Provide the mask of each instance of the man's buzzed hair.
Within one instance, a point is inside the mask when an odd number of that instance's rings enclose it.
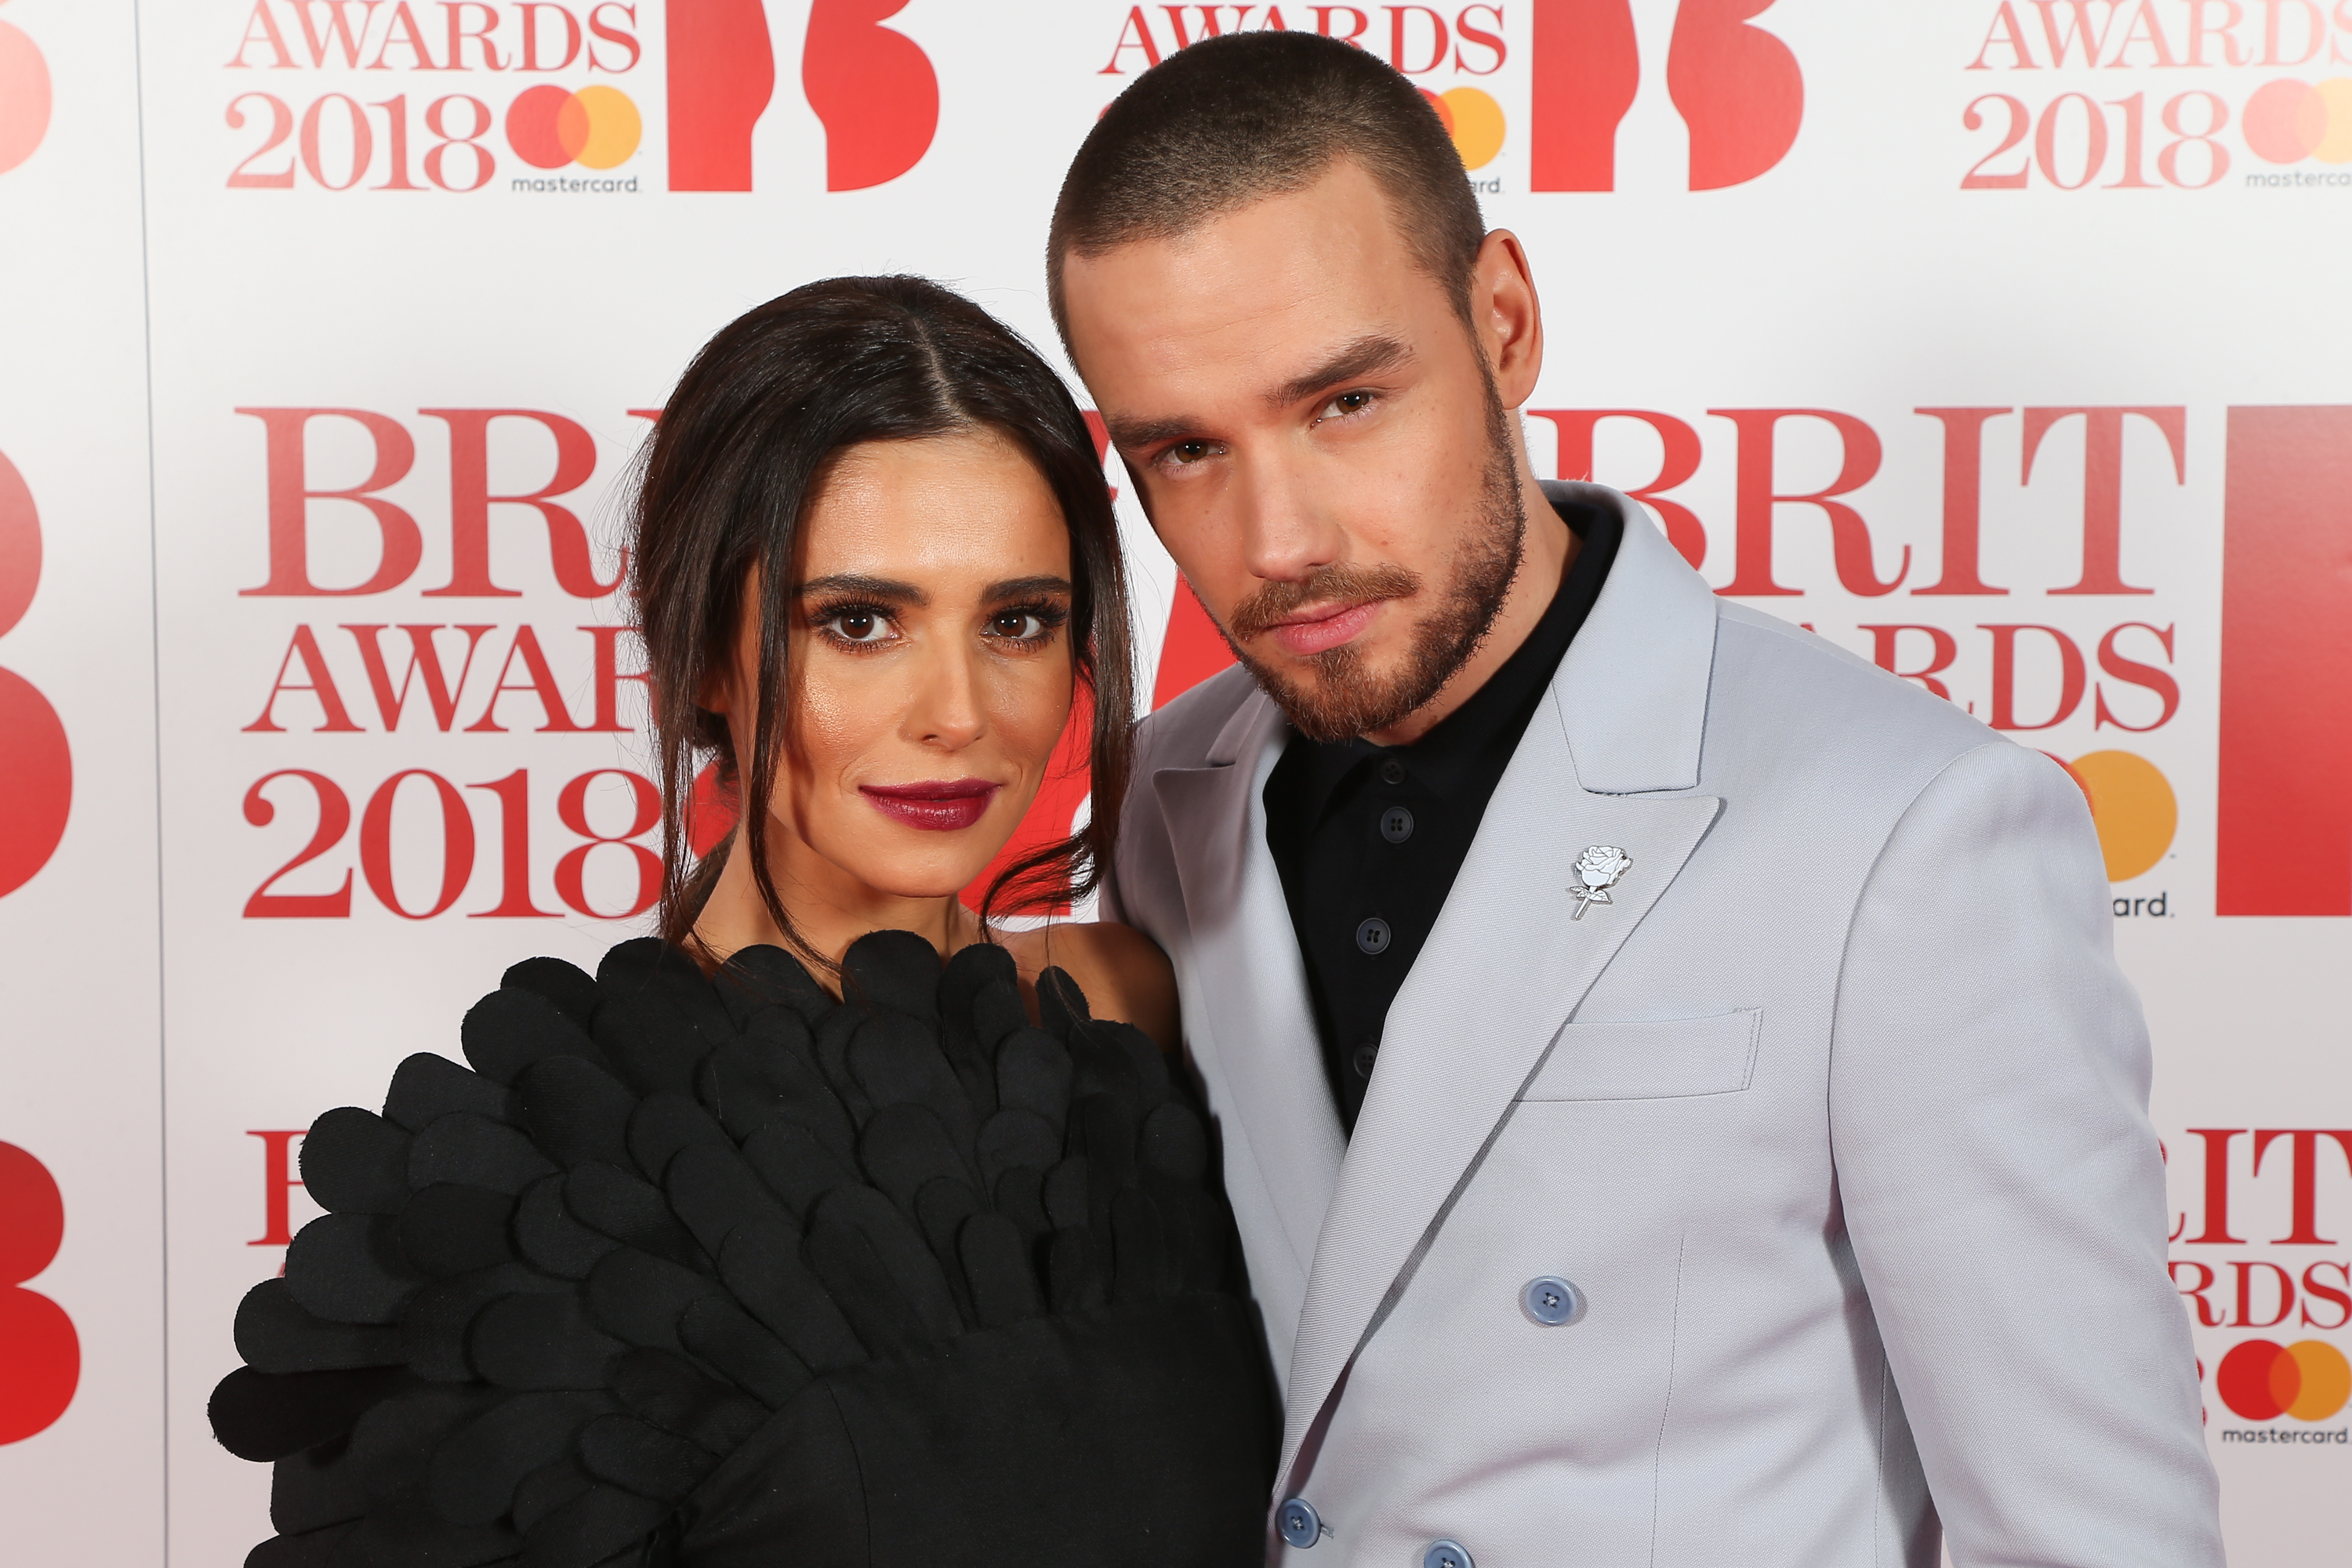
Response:
[[[1360,163],[1387,197],[1393,220],[1416,262],[1445,289],[1458,314],[1468,323],[1470,277],[1486,231],[1467,171],[1431,101],[1402,75],[1356,46],[1315,34],[1262,31],[1206,38],[1146,71],[1110,105],[1083,143],[1066,175],[1052,221],[1047,258],[1050,308],[1066,344],[1069,338],[1063,262],[1071,252],[1091,257],[1131,242],[1171,239],[1255,201],[1307,188],[1343,157]]]

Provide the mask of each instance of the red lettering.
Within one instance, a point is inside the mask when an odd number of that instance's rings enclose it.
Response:
[[[526,71],[552,71],[566,68],[578,56],[583,44],[581,25],[564,6],[543,0],[523,0],[519,6],[522,26],[522,45],[516,68]],[[562,59],[544,63],[539,58],[538,12],[552,10],[561,17],[565,32],[565,49]]]
[[[634,727],[621,723],[618,715],[618,685],[623,681],[636,682],[650,693],[650,678],[648,670],[623,672],[617,668],[617,645],[622,636],[635,636],[637,627],[592,626],[578,628],[589,634],[593,641],[593,720],[588,728],[591,732],[626,732]]]
[[[248,48],[256,43],[266,44],[277,57],[268,68],[299,68],[265,0],[256,0],[237,48],[227,66],[232,68],[251,68],[251,63],[245,58]]]
[[[2326,19],[2313,0],[2262,0],[2264,6],[2264,53],[2258,64],[2270,67],[2294,66],[2307,62],[2315,57],[2327,35]],[[2285,5],[2294,5],[2304,19],[2303,52],[2291,59],[2283,58],[2280,53],[2282,11]]]
[[[898,4],[876,5],[873,0],[813,0],[803,57],[803,86],[810,107],[825,127],[827,190],[869,189],[907,173],[925,155],[936,132],[939,110],[938,79],[929,60],[918,44],[879,20],[903,7]]]
[[[243,732],[283,732],[283,727],[274,721],[273,712],[276,698],[284,691],[307,691],[313,695],[322,710],[323,722],[315,728],[320,732],[357,732],[362,728],[352,721],[336,687],[329,667],[309,625],[297,626],[261,713]],[[302,662],[309,679],[308,684],[289,681],[288,672],[298,658]]]
[[[1343,42],[1357,43],[1370,24],[1369,15],[1351,5],[1315,5],[1308,7],[1316,14],[1318,33],[1323,36],[1339,37]],[[1353,28],[1344,35],[1333,33],[1330,23],[1331,16],[1345,11],[1353,20]]]
[[[494,71],[507,68],[489,36],[499,28],[499,17],[494,7],[478,0],[438,0],[446,14],[448,53],[446,69],[464,69],[463,44],[469,40],[478,44],[483,68]],[[467,30],[464,26],[465,14],[469,10],[480,12],[482,26],[478,31]]]
[[[1140,5],[1131,6],[1108,63],[1097,74],[1124,74],[1119,63],[1121,54],[1130,49],[1141,50],[1148,68],[1160,63],[1161,56]]]
[[[303,0],[293,7],[315,68],[325,67],[328,44],[339,41],[347,68],[359,68],[359,44],[380,0],[364,0],[362,17],[356,35],[349,21],[346,6],[352,0]],[[312,5],[323,5],[327,13],[328,26],[323,36],[314,25]]]
[[[2104,48],[2105,38],[2121,5],[2109,1],[2103,27],[2095,33],[2092,30],[2089,11],[2091,0],[2030,0],[2041,14],[2042,33],[2050,48],[2052,67],[2061,68],[2066,65],[2070,42],[2080,40],[2084,68],[2095,66]],[[2056,7],[2063,5],[2074,20],[2071,27],[2060,20]]]
[[[1754,179],[1778,164],[1791,147],[1801,127],[1803,110],[1802,73],[1794,55],[1780,38],[1749,24],[1748,19],[1769,8],[1773,0],[1681,0],[1671,37],[1666,72],[1669,94],[1689,132],[1689,188],[1694,191],[1724,188]]]
[[[2004,731],[2037,731],[2052,728],[2066,720],[2078,705],[2086,683],[2086,670],[2081,651],[2064,633],[2052,626],[2034,625],[1987,625],[1979,627],[1992,635],[1992,664],[1991,727]],[[2054,711],[2049,719],[2032,724],[2018,721],[2015,712],[2016,635],[2028,631],[2042,633],[2053,641],[2061,663],[2061,689]]]
[[[2241,1244],[2242,1239],[2229,1233],[2230,1180],[2228,1152],[2230,1142],[2247,1130],[2240,1129],[2189,1129],[2189,1133],[2203,1140],[2205,1147],[2204,1184],[2204,1231],[2190,1240],[2191,1244]]]
[[[412,68],[422,70],[457,68],[457,63],[454,57],[447,67],[435,65],[425,42],[420,26],[406,0],[398,0],[376,57],[366,68],[377,70],[392,68],[386,61],[390,48],[398,43],[411,51],[413,62]]]
[[[403,426],[383,416],[359,409],[240,407],[234,412],[261,419],[266,430],[267,506],[269,575],[263,585],[240,591],[241,596],[364,595],[388,591],[407,580],[422,558],[422,533],[412,515],[374,493],[402,479],[413,466],[415,446]],[[310,581],[308,567],[308,504],[314,500],[354,500],[372,513],[379,533],[380,552],[377,570],[363,583],[349,588],[322,588]],[[373,441],[375,458],[370,476],[359,484],[341,489],[310,489],[305,467],[305,430],[310,420],[324,417],[347,418],[362,426]]]
[[[1618,127],[1635,99],[1640,80],[1637,42],[1628,0],[1534,0],[1531,68],[1529,180],[1534,192],[1613,190],[1614,142]]]
[[[2177,682],[2167,671],[2125,658],[2115,647],[2120,633],[2133,629],[2147,630],[2159,640],[2168,662],[2173,658],[2174,626],[2158,628],[2146,623],[2126,623],[2110,629],[2100,640],[2096,655],[2100,669],[2116,679],[2156,692],[2162,704],[2160,714],[2150,723],[2143,726],[2127,725],[2108,708],[2104,694],[2104,682],[2095,693],[2095,728],[2110,725],[2132,732],[2144,732],[2160,728],[2171,720],[2179,707],[2180,692]]]
[[[1414,5],[1396,5],[1385,6],[1391,20],[1391,64],[1402,75],[1423,74],[1435,69],[1444,63],[1450,46],[1450,38],[1445,22],[1436,12],[1426,6]],[[1427,17],[1432,28],[1432,50],[1427,62],[1418,65],[1407,65],[1407,18],[1415,14]]]
[[[2324,1283],[2316,1278],[2321,1269],[2335,1267],[2344,1286],[2352,1287],[2352,1277],[2346,1263],[2322,1261],[2308,1265],[2302,1277],[2304,1298],[2299,1319],[2304,1325],[2327,1330],[2340,1330],[2352,1321],[2352,1295],[2344,1288]],[[2311,1300],[2315,1298],[2332,1303],[2338,1309],[2338,1317],[2333,1323],[2324,1322],[2311,1315]]]
[[[2118,47],[2115,58],[2109,62],[2109,68],[2126,68],[2130,64],[2130,50],[2137,42],[2149,45],[2153,58],[2150,63],[2155,68],[2178,68],[2181,63],[2173,54],[2152,0],[2142,0]]]
[[[622,74],[635,68],[641,58],[641,47],[634,33],[611,26],[601,20],[602,14],[608,9],[619,12],[632,29],[636,25],[635,6],[620,5],[616,0],[604,0],[590,11],[587,24],[593,39],[616,44],[628,50],[625,62],[616,67],[604,64],[597,53],[594,41],[588,44],[587,68],[592,71],[603,71],[608,74]]]
[[[1662,440],[1662,456],[1658,474],[1642,488],[1618,487],[1629,497],[1645,503],[1658,514],[1669,541],[1695,569],[1702,563],[1706,551],[1706,535],[1698,517],[1685,505],[1664,499],[1661,492],[1677,488],[1695,475],[1702,457],[1700,437],[1691,426],[1675,416],[1653,411],[1631,409],[1527,410],[1528,416],[1550,420],[1559,433],[1556,478],[1582,480],[1592,479],[1594,431],[1601,420],[1613,417],[1633,418],[1648,426]]]
[[[509,691],[531,691],[539,700],[546,721],[539,727],[539,732],[579,732],[582,727],[571,721],[562,692],[530,626],[520,626],[479,719],[464,732],[506,732],[495,719],[499,696]],[[511,686],[506,679],[517,657],[523,660],[530,683],[527,686]]]
[[[665,9],[670,190],[746,191],[752,190],[751,142],[754,128],[772,100],[774,74],[771,39],[761,0],[671,0]]]
[[[2243,1328],[2268,1328],[2284,1321],[2296,1300],[2294,1279],[2281,1266],[2263,1260],[2234,1260],[2230,1265],[2236,1276],[2235,1300],[2236,1314],[2229,1326]],[[2267,1269],[2275,1277],[2278,1290],[2277,1310],[2272,1318],[2257,1321],[2252,1317],[2252,1276],[2256,1268]]]
[[[2204,1292],[2212,1288],[2217,1278],[2210,1266],[2194,1260],[2175,1260],[2168,1264],[2168,1271],[2179,1294],[2194,1302],[2198,1321],[2204,1327],[2222,1326],[2224,1319],[2206,1298]],[[2200,1282],[2190,1287],[2179,1286],[2180,1271],[2185,1268],[2197,1271]]]
[[[1489,5],[1475,5],[1464,7],[1455,17],[1454,29],[1458,41],[1454,58],[1454,69],[1465,74],[1488,75],[1498,71],[1507,58],[1507,44],[1501,33],[1503,23],[1500,6]],[[1491,62],[1484,68],[1474,67],[1464,58],[1463,47],[1472,44],[1484,48],[1491,55]],[[1471,26],[1471,13],[1482,11],[1492,19],[1493,31]]]
[[[448,781],[427,770],[410,769],[393,774],[375,791],[362,815],[360,836],[360,867],[372,891],[387,910],[407,920],[426,920],[438,916],[453,906],[469,879],[474,859],[475,840],[471,815],[461,795]],[[400,785],[410,777],[425,778],[433,788],[439,806],[443,836],[442,879],[436,902],[422,911],[412,911],[400,902],[393,873],[391,840],[394,810]]]
[[[1990,69],[1985,58],[1996,44],[2006,47],[2012,53],[2008,69],[2040,69],[2032,58],[2022,29],[2010,0],[2001,0],[1978,56],[1966,69],[1978,70]]]
[[[1874,664],[1901,679],[1918,680],[1930,693],[1948,700],[1952,695],[1944,682],[1936,678],[1953,664],[1957,656],[1957,640],[1944,628],[1922,625],[1866,625],[1859,628],[1873,634]],[[1906,631],[1927,634],[1930,641],[1929,661],[1917,669],[1906,671],[1897,667],[1897,644],[1900,634]]]
[[[2352,1130],[2257,1130],[2253,1135],[2252,1173],[2258,1177],[2264,1152],[2273,1142],[2282,1138],[2288,1140],[2291,1152],[2292,1205],[2290,1235],[2277,1240],[2282,1245],[2333,1245],[2332,1241],[2315,1234],[2315,1200],[2318,1140],[2325,1138],[2334,1141],[2346,1154],[2347,1170],[2352,1170]]]
[[[422,674],[427,698],[438,729],[446,733],[454,721],[457,704],[480,640],[492,627],[488,625],[467,625],[455,627],[467,636],[464,662],[454,684],[446,679],[434,640],[436,626],[404,625],[398,628],[407,635],[411,648],[409,663],[395,691],[377,637],[385,627],[379,625],[347,625],[342,627],[357,643],[385,731],[396,731],[413,679]]]
[[[2203,40],[2209,33],[2220,36],[2223,45],[2224,64],[2237,66],[2247,63],[2232,33],[2243,18],[2242,8],[2236,0],[2187,0],[2189,16],[2189,65],[2197,67],[2208,65],[2203,51]],[[2205,21],[2206,13],[2218,6],[2228,17],[2217,27],[2210,27]]]
[[[1983,424],[2013,410],[1995,407],[1919,407],[1914,412],[1937,419],[1943,426],[1941,574],[1935,584],[1911,590],[1915,595],[2006,595],[2010,590],[1986,584],[1980,578],[1980,501]]]
[[[2059,421],[2079,415],[2085,419],[2083,575],[2076,584],[2050,591],[2054,595],[2143,595],[2154,590],[2126,585],[2120,577],[2121,473],[2124,419],[2135,415],[2155,425],[2167,439],[2178,482],[2185,483],[2185,409],[2181,407],[2026,407],[2021,482],[2030,482],[2035,458],[2044,435]]]
[[[1734,581],[1717,592],[1728,595],[1797,595],[1801,591],[1779,584],[1773,575],[1774,512],[1780,504],[1818,505],[1831,524],[1834,569],[1844,590],[1860,596],[1879,596],[1893,591],[1907,574],[1911,552],[1906,544],[1895,576],[1883,582],[1875,577],[1874,547],[1866,522],[1853,507],[1833,499],[1857,489],[1875,476],[1881,463],[1882,447],[1874,430],[1858,417],[1829,410],[1795,408],[1710,409],[1708,414],[1732,420],[1738,431]],[[1843,457],[1840,474],[1831,484],[1814,492],[1783,494],[1776,489],[1774,436],[1779,422],[1792,417],[1816,418],[1831,425],[1840,435]]]
[[[265,1146],[264,1197],[265,1236],[247,1243],[248,1246],[289,1246],[291,1240],[289,1190],[305,1184],[293,1174],[294,1164],[289,1152],[292,1142],[304,1136],[308,1129],[249,1131],[247,1134],[263,1140]]]
[[[577,422],[550,412],[509,409],[421,409],[421,414],[446,421],[451,429],[452,580],[445,586],[425,591],[425,596],[519,596],[519,591],[497,587],[489,578],[489,508],[494,502],[530,505],[540,511],[548,528],[551,565],[558,584],[568,595],[593,599],[612,592],[625,578],[625,559],[609,583],[596,579],[587,531],[575,514],[549,499],[577,489],[593,476],[596,461],[593,439]],[[556,440],[555,474],[541,489],[520,495],[489,495],[488,435],[491,422],[501,417],[538,421]]]
[[[583,914],[598,919],[629,919],[650,908],[660,894],[663,868],[659,856],[632,839],[652,829],[661,819],[660,799],[650,782],[635,773],[620,769],[602,769],[578,776],[568,783],[559,795],[558,814],[564,826],[589,841],[572,849],[559,860],[553,876],[557,891],[567,905]],[[585,863],[594,848],[609,845],[630,851],[638,874],[637,890],[629,907],[614,912],[599,911],[590,904],[584,888]],[[630,825],[620,833],[609,836],[597,833],[586,817],[586,792],[595,778],[613,775],[625,781],[631,792],[634,809]]]

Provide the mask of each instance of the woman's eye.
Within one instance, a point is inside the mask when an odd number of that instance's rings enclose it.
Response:
[[[891,630],[887,617],[872,610],[852,610],[837,614],[824,622],[827,630],[844,641],[854,643],[876,643],[887,639]]]
[[[991,619],[992,635],[1010,640],[1028,641],[1042,637],[1048,628],[1043,618],[1031,611],[1007,611],[999,613]]]

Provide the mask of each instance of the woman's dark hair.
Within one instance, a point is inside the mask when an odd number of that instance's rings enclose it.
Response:
[[[647,655],[665,838],[660,935],[683,945],[725,862],[731,837],[697,861],[688,846],[696,778],[706,759],[715,760],[719,786],[741,805],[741,834],[762,902],[788,941],[820,960],[785,911],[768,867],[765,799],[785,749],[788,638],[799,531],[836,455],[858,444],[993,430],[1028,456],[1055,494],[1069,532],[1074,598],[1068,629],[1077,683],[1092,693],[1092,815],[1082,831],[1017,858],[991,885],[981,914],[1084,897],[1108,870],[1131,760],[1133,680],[1129,607],[1117,527],[1100,459],[1082,415],[1061,380],[1025,341],[966,299],[912,276],[834,279],[801,287],[748,312],[710,339],[684,374],[646,448],[630,521],[633,584]],[[711,677],[732,665],[747,574],[761,573],[757,716],[751,758],[737,757],[724,718],[699,702]]]

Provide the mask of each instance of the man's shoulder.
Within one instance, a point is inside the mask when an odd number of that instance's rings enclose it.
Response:
[[[1260,691],[1247,669],[1237,664],[1201,682],[1141,719],[1136,731],[1135,777],[1146,781],[1153,770],[1168,767],[1195,767],[1204,765],[1216,740],[1241,708]]]
[[[1958,704],[1861,658],[1811,630],[1746,605],[1722,600],[1718,609],[1718,642],[1708,719],[1709,773],[1736,759],[1733,753],[1753,749],[1770,753],[1776,776],[1819,771],[1842,781],[1845,790],[1878,783],[1906,796],[1963,752],[2007,741]]]

